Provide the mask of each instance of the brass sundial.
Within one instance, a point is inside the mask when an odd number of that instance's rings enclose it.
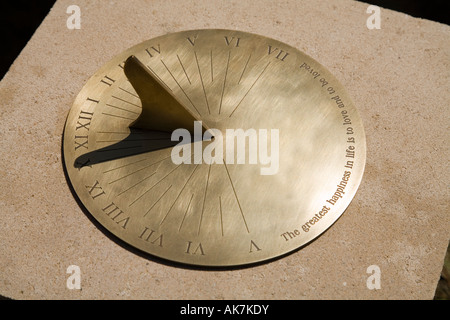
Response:
[[[63,146],[65,166],[75,193],[89,212],[108,230],[122,240],[143,251],[165,259],[188,264],[208,266],[227,266],[248,264],[273,258],[294,250],[316,238],[335,222],[348,206],[360,183],[365,165],[365,135],[358,113],[342,86],[326,69],[310,57],[287,44],[265,37],[244,32],[214,29],[186,31],[164,35],[141,43],[116,56],[93,75],[78,95],[66,121]]]

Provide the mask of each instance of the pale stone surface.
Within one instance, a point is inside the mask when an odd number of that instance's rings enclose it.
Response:
[[[66,9],[73,1],[59,0],[0,84],[0,158],[0,294],[17,299],[265,299],[433,299],[449,238],[448,106],[450,102],[450,27],[387,10],[381,10],[381,30],[366,29],[367,4],[347,0],[221,1],[217,0],[185,1],[172,0],[136,1],[77,1],[82,13],[81,30],[68,30]],[[360,111],[366,129],[368,150],[366,172],[357,195],[344,215],[322,236],[301,250],[280,259],[254,267],[234,270],[209,271],[184,268],[165,264],[119,245],[102,232],[79,207],[68,187],[61,161],[61,139],[65,118],[77,94],[87,80],[100,66],[125,49],[144,40],[170,32],[200,28],[225,28],[253,32],[283,41],[309,54],[334,73],[345,87]],[[67,290],[66,284],[68,265],[78,265],[81,269],[82,290]],[[375,264],[381,268],[381,290],[368,290],[366,268]]]

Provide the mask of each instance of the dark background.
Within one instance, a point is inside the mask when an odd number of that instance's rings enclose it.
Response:
[[[0,15],[0,30],[1,38],[5,44],[0,52],[0,78],[2,78],[26,44],[54,4],[56,0],[16,0],[6,3],[2,3]],[[412,16],[435,21],[450,25],[450,0],[368,0],[363,2],[398,11],[403,12]],[[447,250],[447,256],[440,281],[437,289],[435,299],[441,299],[450,300],[450,295],[449,250]]]

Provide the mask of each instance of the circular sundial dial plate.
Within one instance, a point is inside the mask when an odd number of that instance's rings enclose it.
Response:
[[[286,44],[263,36],[231,30],[193,30],[160,36],[137,45],[116,56],[93,75],[78,95],[71,109],[65,126],[63,148],[66,171],[76,194],[89,212],[111,233],[140,250],[165,259],[188,264],[208,266],[227,266],[248,264],[274,258],[296,249],[316,238],[335,222],[348,206],[361,181],[365,162],[365,135],[359,115],[346,92],[333,75],[309,56]],[[191,162],[177,164],[172,155],[173,147],[180,142],[171,140],[171,133],[129,128],[142,112],[141,100],[124,73],[124,62],[132,55],[139,59],[190,112],[207,127],[223,134],[213,140],[188,143]],[[245,133],[241,151],[238,138],[234,139],[234,148],[227,148],[227,142],[232,140],[226,133],[229,129]],[[224,163],[208,163],[202,156],[207,150]]]

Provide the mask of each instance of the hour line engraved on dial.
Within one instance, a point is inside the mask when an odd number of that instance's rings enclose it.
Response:
[[[152,177],[152,176],[156,174],[156,171],[155,171],[141,180],[140,180],[134,184],[117,194],[117,196],[120,196],[135,187]]]
[[[204,213],[204,209],[206,200],[207,192],[210,176],[211,168],[211,164],[209,164],[208,170],[208,174],[205,189],[203,199],[203,201],[201,213],[200,220],[199,222],[197,235],[199,235]]]
[[[171,157],[167,157],[162,159],[145,166],[144,167],[131,172],[124,175],[109,182],[108,184],[112,184],[116,182],[131,176],[142,171],[147,169]],[[130,189],[127,189],[120,193],[121,194],[129,190]],[[157,172],[155,171],[153,174],[154,174]],[[134,185],[133,186],[133,187],[137,185],[138,184]],[[146,180],[148,178],[147,176]]]
[[[182,164],[178,165],[168,173],[162,178],[155,183],[148,189],[140,195],[127,206],[131,207],[133,205],[144,196],[149,192],[162,181],[166,178],[181,166],[181,165]]]
[[[194,174],[197,169],[199,165],[197,164],[192,172],[186,181],[175,199],[167,212],[159,224],[161,226],[166,219],[172,209],[179,198],[190,180]],[[193,196],[192,194],[191,201]],[[181,225],[180,228],[178,229],[181,229]],[[190,202],[189,203],[190,205]],[[189,208],[189,205],[188,206]],[[183,219],[184,221],[184,218]]]
[[[220,220],[221,232],[223,238],[224,235],[223,222],[223,218],[222,203],[221,196],[218,197],[219,201],[219,206]]]
[[[228,56],[226,68],[225,73],[223,85],[222,90],[220,102],[218,114],[219,113],[220,115],[222,106],[223,100],[223,98],[225,90],[226,81],[228,72],[229,64],[230,60],[231,52],[228,52]]]
[[[153,209],[164,196],[172,187],[172,185],[170,185],[160,196],[154,203],[147,211],[144,215],[145,218],[149,212]]]
[[[212,112],[204,80],[204,74],[196,51],[194,51],[195,63],[203,92],[204,100],[207,112],[211,116]],[[160,61],[170,76],[174,81],[199,116],[203,115],[198,108],[180,82],[175,76],[172,69],[169,66],[162,58]],[[225,71],[223,78],[223,84],[220,97],[219,105],[217,113],[222,115],[222,109],[226,88],[228,73],[230,68],[231,52],[229,50],[227,57]],[[256,79],[244,93],[242,97],[234,107],[229,115],[231,117],[258,82],[262,77],[271,63],[270,60],[262,69],[261,73],[256,78]],[[250,54],[243,65],[237,85],[240,85],[243,79],[251,58],[253,54]],[[192,85],[192,81],[188,74],[184,64],[177,53],[177,60],[189,84]],[[210,49],[210,61],[211,83],[214,79],[213,72],[214,68],[213,63],[213,51]],[[288,54],[282,50],[278,54],[276,58],[284,61]],[[149,66],[147,66],[155,75],[158,79],[170,89],[156,72]],[[271,53],[278,52],[278,48],[272,49]],[[231,39],[227,41],[228,46],[234,41]],[[190,39],[189,41],[191,45],[194,40]],[[284,56],[279,57],[280,53],[284,53]],[[239,37],[236,44],[238,48],[239,41]]]
[[[111,168],[103,172],[104,173],[106,173],[121,169],[122,169],[129,166],[134,165],[141,162],[153,159],[151,157],[147,157],[143,159],[142,159],[132,162],[127,163],[127,164],[116,167]],[[168,159],[171,156],[168,156],[158,161],[157,163],[164,160]],[[149,165],[150,166],[154,164],[155,164],[154,162],[153,164]],[[145,167],[146,169],[147,167],[147,166]]]
[[[255,81],[248,90],[243,97],[232,111],[229,116],[231,118],[234,113],[238,108],[241,104],[242,102],[252,89],[261,77],[264,74],[271,62],[269,62],[264,68],[263,70],[256,79]]]
[[[106,75],[105,75],[101,81],[103,83],[109,86],[113,86],[112,85],[115,81],[115,80],[111,78]]]
[[[194,196],[194,194],[192,194],[190,198],[189,202],[184,213],[183,218],[178,229],[178,232],[180,232],[186,217],[188,212],[190,208],[191,203]]]
[[[125,108],[124,108],[110,104],[105,104],[105,106],[110,107],[115,109],[124,111],[134,114],[139,115],[140,113],[141,112],[132,111]]]
[[[161,78],[148,64],[147,67],[147,68],[151,71],[153,75],[157,77],[158,79],[168,90],[173,92],[173,91]]]
[[[185,96],[191,104],[192,106],[198,114],[200,117],[201,115],[201,114],[195,105],[187,94],[185,90],[182,87],[175,77],[167,66],[161,58],[161,62],[169,73],[178,86],[182,91]]]
[[[248,234],[249,232],[250,234],[249,228],[246,221],[244,213],[242,209],[242,207],[238,197],[233,183],[227,166],[225,160],[224,162],[224,166],[226,170],[226,172],[233,190],[234,195],[236,200],[239,207],[240,212]]]
[[[188,80],[189,84],[192,84],[190,79],[182,62],[178,54],[177,53],[177,58],[183,70],[187,80]]]
[[[105,109],[101,114],[122,119],[127,120],[133,120],[135,119],[130,117],[136,117],[140,115],[142,107],[138,103],[140,102],[133,102],[123,97],[116,95],[120,92],[126,93],[128,98],[134,99],[135,100],[140,98],[137,95],[119,86],[119,92],[115,94],[111,94],[110,99],[106,100],[104,105]],[[123,115],[117,114],[113,111],[119,112],[123,111],[127,113],[127,115]]]
[[[210,62],[211,72],[211,84],[214,80],[214,75],[213,60],[213,52],[211,48],[210,53],[210,58],[211,64]]]
[[[252,55],[250,54],[246,62],[240,77],[238,83],[239,84],[240,84],[243,76],[245,72],[250,60]]]
[[[118,88],[123,91],[124,92],[125,92],[134,97],[139,99],[139,97],[135,94],[137,93],[133,93],[128,90],[125,89],[121,87]]]
[[[167,219],[170,213],[192,179],[197,172],[200,165],[197,164],[184,182],[166,211],[159,223],[161,227]],[[200,235],[206,201],[208,194],[208,189],[212,174],[211,173],[211,165],[209,165],[207,174],[205,178],[205,186],[203,190],[202,203],[199,221],[197,229],[197,235]],[[228,169],[226,165],[219,165],[223,166],[238,208],[246,231],[250,232],[244,213]],[[131,207],[139,200],[160,184],[170,175],[182,165],[178,165],[155,182],[143,193],[131,202],[128,206]],[[109,182],[110,185],[148,168],[169,158],[167,157],[155,162],[154,162]],[[171,185],[163,190],[158,197],[152,204],[145,213],[144,218],[151,212],[167,193],[174,187]],[[120,196],[131,189],[155,176],[156,171],[116,194],[116,196]],[[219,197],[218,213],[220,224],[220,231],[223,237],[224,233],[222,199],[220,195]],[[187,217],[194,194],[192,194],[181,221],[178,231],[180,231]],[[124,166],[117,167],[108,170],[105,172],[110,172],[124,168]],[[142,159],[132,163],[127,165],[127,166],[140,163],[148,159]]]
[[[197,66],[200,78],[203,91],[207,107],[209,115],[210,114],[211,114],[210,108],[208,100],[204,83],[202,74],[200,68],[200,66],[198,60],[197,53],[194,49],[195,62],[196,61]]]
[[[118,100],[122,102],[124,102],[132,106],[136,107],[140,109],[141,109],[143,108],[139,105],[131,102],[122,98],[112,95],[111,98]]]
[[[124,120],[131,120],[131,121],[135,120],[135,118],[125,117],[127,116],[122,116],[118,115],[105,112],[102,112],[103,115],[109,116],[114,118],[118,118]]]

